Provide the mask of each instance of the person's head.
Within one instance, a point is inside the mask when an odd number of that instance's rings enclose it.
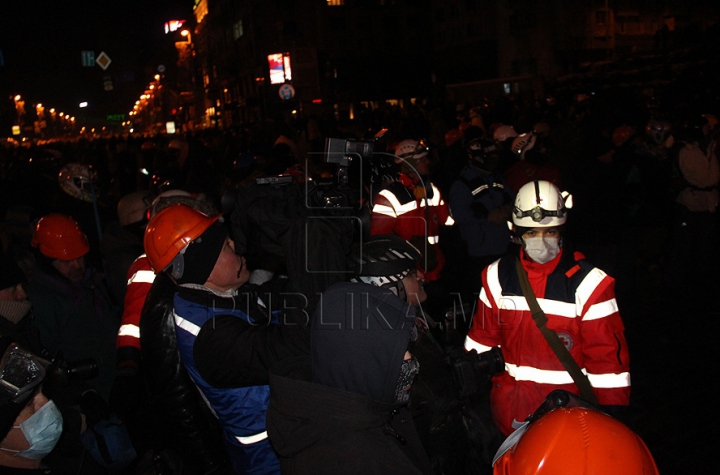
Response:
[[[331,285],[322,295],[314,314],[311,329],[312,382],[362,395],[379,402],[390,404],[405,404],[408,400],[410,387],[415,376],[419,371],[419,363],[410,353],[410,344],[417,336],[414,307],[398,299],[388,289],[360,283],[343,282]]]
[[[58,182],[62,190],[69,195],[80,200],[88,202],[92,202],[94,197],[93,183],[94,177],[93,171],[87,166],[75,162],[65,164],[58,174]]]
[[[124,227],[130,227],[139,228],[143,230],[147,223],[148,219],[147,212],[153,202],[154,196],[150,191],[134,191],[124,196],[118,201],[117,208],[117,212],[119,224]]]
[[[41,386],[49,363],[6,338],[0,337],[0,466],[23,468],[39,468],[42,458],[52,450],[58,441],[62,432],[63,419],[55,404],[42,393]]]
[[[423,286],[424,273],[416,268],[421,258],[421,252],[407,241],[394,234],[375,236],[361,246],[351,264],[355,276],[351,280],[355,282],[360,282],[388,289],[402,300],[414,305],[418,305],[427,299],[427,295]]]
[[[493,133],[493,140],[498,143],[503,143],[509,139],[519,136],[512,125],[508,125],[502,124],[495,129]]]
[[[484,131],[478,127],[472,126],[465,131],[464,136],[464,140],[465,148],[468,158],[470,164],[484,170],[492,172],[496,170],[500,161],[499,150],[495,142],[484,137]]]
[[[13,323],[18,323],[29,311],[31,307],[30,303],[27,298],[23,285],[26,280],[26,276],[15,260],[9,255],[3,252],[0,256],[0,316]]]
[[[80,229],[77,223],[70,216],[54,213],[42,217],[38,222],[31,243],[34,248],[38,251],[43,259],[47,260],[60,275],[74,283],[81,281],[85,272],[85,256],[90,250],[87,237]]]
[[[658,469],[649,450],[641,438],[621,422],[589,406],[573,395],[564,391],[555,391],[549,394],[546,401],[530,419],[530,423],[511,435],[507,443],[510,447],[502,447],[493,461],[493,474],[498,475],[517,475],[524,474],[547,475],[559,475],[583,473],[620,473],[632,475],[658,475]]]
[[[218,291],[236,290],[248,281],[249,275],[244,258],[235,253],[235,246],[226,228],[220,219],[222,215],[208,216],[184,204],[175,204],[160,211],[150,221],[145,232],[144,245],[146,254],[155,273],[166,272],[179,284],[199,284]]]
[[[651,119],[646,125],[645,130],[646,136],[655,144],[659,146],[665,146],[669,147],[673,145],[667,141],[671,141],[672,125],[668,121],[656,119]]]
[[[425,176],[429,173],[429,149],[424,141],[408,140],[402,140],[396,147],[394,153],[396,163],[401,164],[406,173],[412,176],[418,175]]]
[[[512,218],[515,233],[521,239],[524,250],[529,258],[536,262],[543,264],[553,259],[557,256],[562,245],[561,237],[563,226],[566,222],[568,209],[572,207],[572,197],[566,192],[561,192],[553,183],[542,180],[535,180],[522,186],[516,195]]]

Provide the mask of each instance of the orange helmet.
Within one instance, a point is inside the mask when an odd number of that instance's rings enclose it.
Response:
[[[144,237],[144,248],[149,261],[156,274],[162,271],[172,264],[174,259],[193,241],[203,234],[210,226],[220,218],[220,214],[210,217],[188,206],[181,204],[177,204],[165,208],[151,219],[146,229]]]
[[[462,131],[458,128],[454,129],[451,129],[446,132],[445,137],[445,143],[447,147],[451,146],[459,140],[462,139],[463,135]]]
[[[640,437],[621,422],[593,408],[578,406],[574,407],[558,407],[540,416],[526,427],[526,431],[515,440],[513,446],[494,461],[494,475],[544,475],[622,473],[632,475],[657,475],[658,471],[651,453]]]
[[[37,224],[31,243],[31,245],[39,250],[42,255],[50,258],[64,260],[71,260],[76,259],[87,254],[90,250],[87,237],[80,229],[76,221],[68,216],[60,214],[50,214],[41,218]]]
[[[613,131],[612,140],[615,146],[619,147],[625,143],[631,136],[635,134],[635,128],[631,126],[627,125],[621,125]]]

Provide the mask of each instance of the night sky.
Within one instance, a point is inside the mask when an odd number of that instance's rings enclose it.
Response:
[[[28,105],[38,103],[74,114],[86,113],[101,116],[112,113],[127,113],[161,64],[173,61],[174,49],[172,39],[164,34],[163,23],[173,19],[189,19],[192,13],[193,0],[134,0],[114,1],[104,0],[40,1],[27,0],[21,1],[5,2],[0,13],[0,48],[4,65],[0,67],[0,94],[9,95],[21,94]],[[81,51],[93,51],[96,57],[103,51],[113,60],[105,72],[98,66],[82,67]],[[108,75],[113,82],[113,91],[105,91],[105,80]],[[91,104],[87,110],[79,110],[78,105],[82,100]]]

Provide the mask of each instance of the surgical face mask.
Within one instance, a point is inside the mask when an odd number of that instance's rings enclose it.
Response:
[[[409,399],[409,391],[406,389],[413,384],[412,383],[415,377],[419,372],[419,361],[413,356],[409,359],[403,361],[401,368],[395,395],[395,402],[399,404],[406,404]]]
[[[26,450],[18,451],[2,448],[0,450],[15,452],[15,456],[23,457],[32,460],[40,460],[49,454],[53,449],[57,443],[62,433],[63,423],[62,415],[53,401],[49,401],[29,418],[14,428],[19,428],[22,432],[30,445]]]
[[[530,258],[537,263],[544,264],[554,259],[559,253],[560,250],[559,237],[534,237],[532,238],[523,238],[525,251]]]

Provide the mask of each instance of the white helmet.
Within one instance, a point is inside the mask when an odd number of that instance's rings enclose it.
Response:
[[[61,188],[64,192],[73,197],[88,202],[93,202],[93,187],[94,174],[89,167],[75,162],[65,164],[58,174],[58,181]]]
[[[125,226],[142,221],[146,217],[146,213],[153,201],[154,196],[148,191],[134,191],[124,196],[118,201],[117,208],[118,219],[121,226]]]
[[[517,137],[518,135],[516,131],[512,125],[501,125],[494,131],[493,135],[493,139],[497,142],[503,142],[507,139]]]
[[[517,156],[519,156],[520,160],[524,160],[526,152],[532,149],[536,143],[537,137],[534,133],[524,133],[514,138],[511,149],[513,153]]]
[[[572,197],[567,191],[561,192],[553,183],[543,180],[536,180],[523,185],[517,193],[514,206],[512,219],[515,226],[530,228],[560,226],[566,222],[568,209],[572,208]]]
[[[419,162],[427,157],[429,149],[428,148],[424,141],[408,140],[402,140],[397,146],[395,150],[395,156],[412,166],[416,166]]]

